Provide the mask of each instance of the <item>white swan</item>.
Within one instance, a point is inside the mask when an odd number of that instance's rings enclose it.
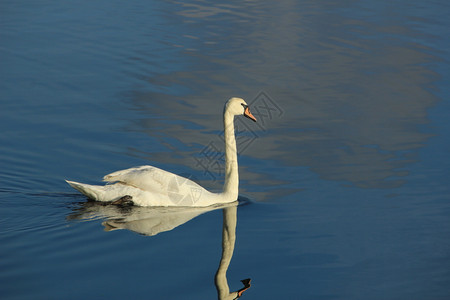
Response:
[[[118,171],[105,176],[103,180],[109,183],[103,186],[84,184],[66,180],[72,187],[93,200],[118,204],[131,204],[139,206],[189,206],[202,207],[220,203],[229,203],[237,200],[239,182],[236,143],[234,128],[234,116],[243,115],[256,122],[256,118],[252,115],[246,102],[242,99],[233,97],[226,102],[223,112],[225,144],[225,181],[222,193],[211,193],[196,183],[188,179],[152,166],[142,166]]]

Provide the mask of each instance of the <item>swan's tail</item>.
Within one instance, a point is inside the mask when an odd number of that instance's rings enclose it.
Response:
[[[104,191],[102,186],[97,186],[80,183],[72,181],[65,180],[71,187],[77,190],[91,199],[98,201],[104,201],[101,196]]]

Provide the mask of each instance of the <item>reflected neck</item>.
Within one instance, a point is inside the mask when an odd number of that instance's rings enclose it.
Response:
[[[225,181],[223,191],[223,193],[227,195],[227,197],[234,198],[233,201],[237,200],[239,184],[238,169],[237,154],[235,134],[234,123],[234,115],[226,111],[224,113],[224,129],[225,151]]]
[[[222,256],[220,262],[219,267],[216,273],[215,278],[216,289],[219,297],[219,299],[236,299],[237,294],[236,292],[230,293],[230,291],[226,275],[229,266],[232,258],[235,245],[236,236],[237,214],[237,205],[232,207],[228,207],[223,209],[223,219],[222,242]]]

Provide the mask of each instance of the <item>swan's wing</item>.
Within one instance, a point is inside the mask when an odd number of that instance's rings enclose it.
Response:
[[[185,198],[186,195],[192,195],[193,199],[198,199],[199,195],[205,190],[198,184],[186,178],[169,172],[152,166],[142,166],[119,171],[106,175],[102,180],[109,182],[119,182],[136,187],[142,190],[167,195],[171,197],[175,202],[175,198]]]
[[[172,173],[168,172],[152,166],[139,166],[141,167],[136,167],[118,171],[112,173],[104,176],[103,180],[110,183],[115,182],[119,182],[139,188],[143,190],[150,191],[160,191],[167,190],[168,183],[171,178]]]

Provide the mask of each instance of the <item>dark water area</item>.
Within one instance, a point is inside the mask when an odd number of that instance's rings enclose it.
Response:
[[[3,1],[0,5],[0,293],[1,299],[233,299],[246,286],[239,281],[251,277],[251,287],[243,292],[242,299],[448,299],[450,295],[450,103],[450,61],[449,22],[450,3],[443,1],[211,1],[85,1]],[[65,183],[64,178],[98,185],[104,175],[120,169],[147,164],[190,177],[212,190],[220,189],[223,181],[223,103],[233,95],[246,99],[259,123],[237,118],[241,205],[198,209],[120,208],[91,203]]]

